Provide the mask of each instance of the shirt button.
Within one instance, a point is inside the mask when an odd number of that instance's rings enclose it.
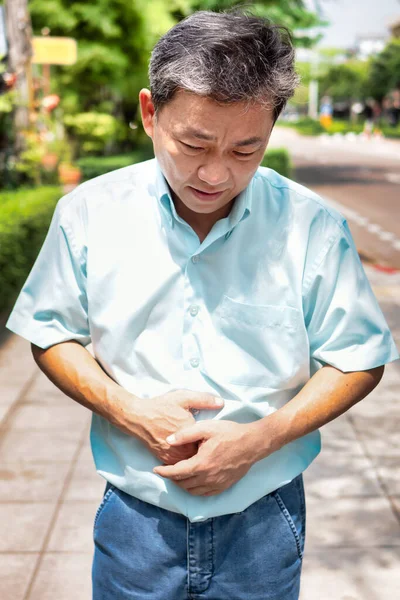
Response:
[[[190,363],[193,368],[197,368],[199,366],[200,362],[198,358],[192,358],[190,361]]]
[[[194,317],[197,316],[197,315],[199,311],[199,307],[195,305],[192,305],[190,308],[190,315]]]
[[[195,255],[191,258],[193,264],[194,263],[198,263],[200,259],[201,258],[197,255]]]

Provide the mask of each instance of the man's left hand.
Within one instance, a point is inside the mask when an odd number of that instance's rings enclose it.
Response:
[[[175,446],[199,441],[198,453],[189,459],[180,461],[174,465],[166,465],[154,467],[153,472],[164,477],[172,480],[179,486],[193,495],[210,496],[218,494],[230,487],[245,475],[255,461],[255,455],[254,446],[257,442],[251,424],[240,424],[230,421],[222,421],[207,420],[201,421],[190,427],[179,430],[175,435],[167,438],[167,442]],[[175,437],[175,441],[170,438]]]

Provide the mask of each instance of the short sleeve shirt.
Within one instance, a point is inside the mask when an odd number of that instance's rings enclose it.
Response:
[[[236,198],[230,214],[217,222],[202,243],[191,227],[177,214],[169,189],[156,158],[88,181],[59,201],[44,245],[7,322],[8,328],[43,348],[73,339],[85,346],[91,342],[95,358],[112,379],[147,403],[155,396],[178,388],[208,392],[224,397],[225,405],[221,411],[200,411],[195,419],[226,419],[244,424],[270,415],[292,399],[318,369],[327,363],[345,372],[371,369],[399,358],[392,336],[365,274],[345,219],[309,190],[261,166],[245,190]],[[193,496],[151,471],[159,463],[137,438],[127,435],[96,414],[92,414],[91,443],[97,471],[112,484],[134,496],[197,521],[242,510],[266,494],[291,481],[311,463],[320,451],[320,434],[318,430],[290,443],[254,465],[242,479],[219,495],[207,497]]]

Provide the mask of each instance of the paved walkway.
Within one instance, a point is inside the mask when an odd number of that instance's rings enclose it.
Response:
[[[31,357],[29,343],[11,334],[0,346],[0,518],[2,533],[0,537],[0,599],[8,600],[91,600],[90,574],[92,554],[92,522],[105,485],[95,471],[89,446],[90,413],[57,390],[36,367]],[[301,600],[393,600],[398,597],[400,586],[400,454],[399,436],[400,410],[399,396],[400,363],[388,365],[383,381],[376,390],[347,413],[322,429],[324,450],[305,473],[308,520]],[[389,276],[367,267],[368,274],[397,339],[400,344],[399,295],[393,292],[399,284],[398,275]]]

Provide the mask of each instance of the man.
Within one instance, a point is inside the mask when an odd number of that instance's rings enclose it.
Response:
[[[366,278],[345,220],[310,191],[260,166],[274,123],[297,84],[290,41],[285,32],[264,20],[237,13],[198,12],[173,28],[155,46],[150,65],[150,90],[141,90],[140,101],[144,128],[153,141],[156,159],[111,173],[81,185],[59,202],[45,243],[10,317],[8,327],[31,341],[35,359],[42,370],[65,393],[94,412],[90,439],[97,470],[108,481],[94,526],[93,597],[97,600],[131,599],[166,600],[297,600],[305,538],[305,507],[302,473],[321,450],[318,428],[347,410],[371,391],[383,376],[383,365],[398,358],[391,335]],[[91,341],[95,359],[85,348]]]

